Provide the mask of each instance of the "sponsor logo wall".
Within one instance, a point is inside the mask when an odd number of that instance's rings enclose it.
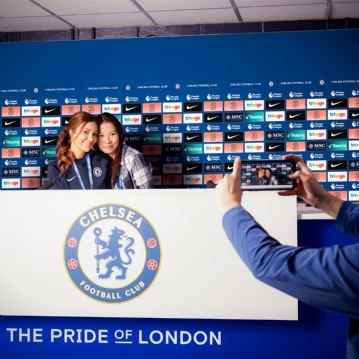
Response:
[[[345,199],[357,198],[348,196],[348,192],[359,188],[359,180],[356,176],[359,160],[359,124],[355,120],[359,115],[359,93],[353,89],[351,93],[342,92],[344,97],[334,97],[335,92],[322,92],[318,98],[316,93],[308,92],[309,98],[305,98],[305,93],[301,93],[294,98],[292,92],[282,93],[275,99],[251,100],[252,93],[242,92],[236,96],[242,100],[232,100],[230,94],[217,96],[214,102],[209,94],[205,97],[188,93],[182,101],[172,102],[171,96],[159,97],[156,103],[132,103],[125,97],[122,103],[108,105],[100,103],[89,106],[86,102],[75,106],[59,105],[60,99],[56,99],[57,105],[51,106],[45,104],[34,106],[21,105],[21,100],[13,100],[17,106],[6,106],[6,99],[1,109],[1,189],[30,189],[46,183],[46,171],[40,171],[40,167],[45,168],[56,156],[57,137],[75,111],[88,111],[95,115],[103,111],[113,113],[123,125],[126,143],[146,154],[154,166],[155,186],[159,188],[204,187],[207,180],[211,179],[217,182],[225,173],[224,163],[231,162],[238,156],[244,159],[280,159],[283,154],[293,153],[302,157],[313,171],[325,171],[325,175],[318,175],[318,179],[324,187]],[[255,95],[259,98],[272,97],[271,93],[262,93]],[[219,175],[209,177],[204,175],[209,171]],[[197,101],[186,101],[194,97]],[[93,102],[101,102],[99,97]],[[30,177],[32,181],[23,181]],[[106,96],[101,100],[106,102]]]
[[[359,182],[352,173],[358,172],[359,162],[359,79],[357,75],[355,59],[341,54],[341,68],[336,67],[336,62],[326,61],[331,55],[328,47],[318,45],[335,38],[351,47],[358,31],[345,32],[301,33],[308,53],[318,52],[319,46],[321,55],[314,61],[300,62],[296,55],[297,46],[290,44],[291,33],[271,34],[273,41],[281,41],[291,48],[286,59],[271,58],[253,63],[249,57],[242,58],[242,67],[231,71],[241,53],[241,47],[230,46],[231,54],[213,62],[211,49],[214,44],[221,46],[221,37],[212,36],[210,47],[203,38],[173,38],[178,48],[197,44],[209,59],[204,65],[190,56],[178,56],[174,48],[167,48],[171,62],[146,56],[146,67],[138,58],[120,67],[110,64],[98,66],[94,59],[82,65],[76,63],[66,67],[56,58],[50,60],[60,68],[56,73],[43,58],[32,66],[33,77],[28,77],[28,72],[21,67],[12,70],[20,72],[16,79],[10,74],[14,65],[7,59],[2,60],[10,72],[4,73],[0,87],[1,190],[29,190],[46,183],[46,170],[41,170],[56,158],[56,143],[59,135],[75,111],[85,111],[95,115],[105,112],[113,114],[122,124],[126,143],[144,153],[153,164],[155,188],[204,188],[209,178],[217,183],[226,173],[226,163],[233,163],[236,157],[252,160],[280,159],[285,154],[292,153],[302,157],[308,163],[321,163],[326,169],[313,167],[323,187],[344,199],[350,199],[349,192],[357,189]],[[118,42],[129,52],[133,41],[107,40],[103,42],[85,43],[80,45],[83,51],[101,52]],[[162,51],[166,39],[143,42],[144,52]],[[228,35],[227,39],[236,40],[249,50],[254,47],[251,35]],[[338,165],[342,174],[334,176],[328,161],[342,161],[347,165]],[[263,37],[258,40],[264,50],[269,46]],[[206,167],[208,163],[215,165],[208,174]],[[51,81],[43,75],[45,70],[51,75]],[[59,48],[59,44],[50,44],[53,51]],[[69,47],[71,42],[63,42],[60,46]],[[214,68],[221,68],[221,75],[215,73]],[[316,44],[311,42],[313,35],[317,38]],[[56,87],[53,83],[66,84]],[[16,44],[20,49],[24,44]],[[283,71],[273,71],[274,67]]]

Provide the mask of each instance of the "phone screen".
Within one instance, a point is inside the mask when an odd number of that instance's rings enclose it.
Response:
[[[242,190],[282,190],[295,188],[296,181],[289,178],[290,174],[295,172],[296,168],[296,165],[294,161],[277,160],[270,160],[250,161],[242,160],[241,177],[241,186]]]

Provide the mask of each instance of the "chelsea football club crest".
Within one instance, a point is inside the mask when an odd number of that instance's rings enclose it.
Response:
[[[161,248],[159,238],[151,223],[144,215],[132,208],[119,204],[104,204],[92,208],[78,216],[69,230],[65,239],[64,250],[65,267],[73,283],[82,293],[95,300],[107,303],[123,303],[134,299],[145,292],[155,280],[161,263]]]

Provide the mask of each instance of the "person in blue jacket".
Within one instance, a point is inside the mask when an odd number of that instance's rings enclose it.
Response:
[[[109,178],[107,175],[108,169],[108,161],[93,150],[93,146],[97,142],[98,130],[98,124],[95,118],[90,114],[86,112],[77,112],[71,118],[66,128],[60,134],[56,148],[57,158],[49,164],[47,177],[49,181],[54,182],[50,189],[102,189],[111,188]]]
[[[306,303],[328,310],[347,315],[349,319],[349,327],[347,339],[347,359],[359,359],[359,244],[344,246],[337,245],[332,247],[313,249],[282,245],[268,234],[241,205],[242,194],[241,185],[241,160],[237,157],[232,174],[226,175],[218,184],[216,188],[217,199],[220,209],[223,214],[223,226],[230,241],[241,258],[257,279]],[[297,195],[312,206],[321,210],[335,219],[337,228],[359,238],[359,206],[355,204],[342,200],[330,194],[321,187],[311,171],[300,157],[291,155],[282,157],[286,160],[294,160],[299,165],[300,170],[289,176],[298,183],[295,189],[278,193],[283,196]]]

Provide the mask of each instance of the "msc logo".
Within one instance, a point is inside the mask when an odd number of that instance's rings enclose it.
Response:
[[[161,248],[159,238],[153,226],[145,216],[134,209],[120,204],[106,204],[91,208],[78,216],[65,237],[64,254],[65,267],[74,285],[85,295],[95,300],[106,303],[122,303],[140,296],[151,286],[157,275],[161,262]]]
[[[243,116],[244,116],[243,112],[235,112],[231,113],[225,113],[224,116],[225,122],[243,122]]]
[[[164,153],[167,154],[182,154],[182,146],[180,145],[164,145],[163,148]]]

